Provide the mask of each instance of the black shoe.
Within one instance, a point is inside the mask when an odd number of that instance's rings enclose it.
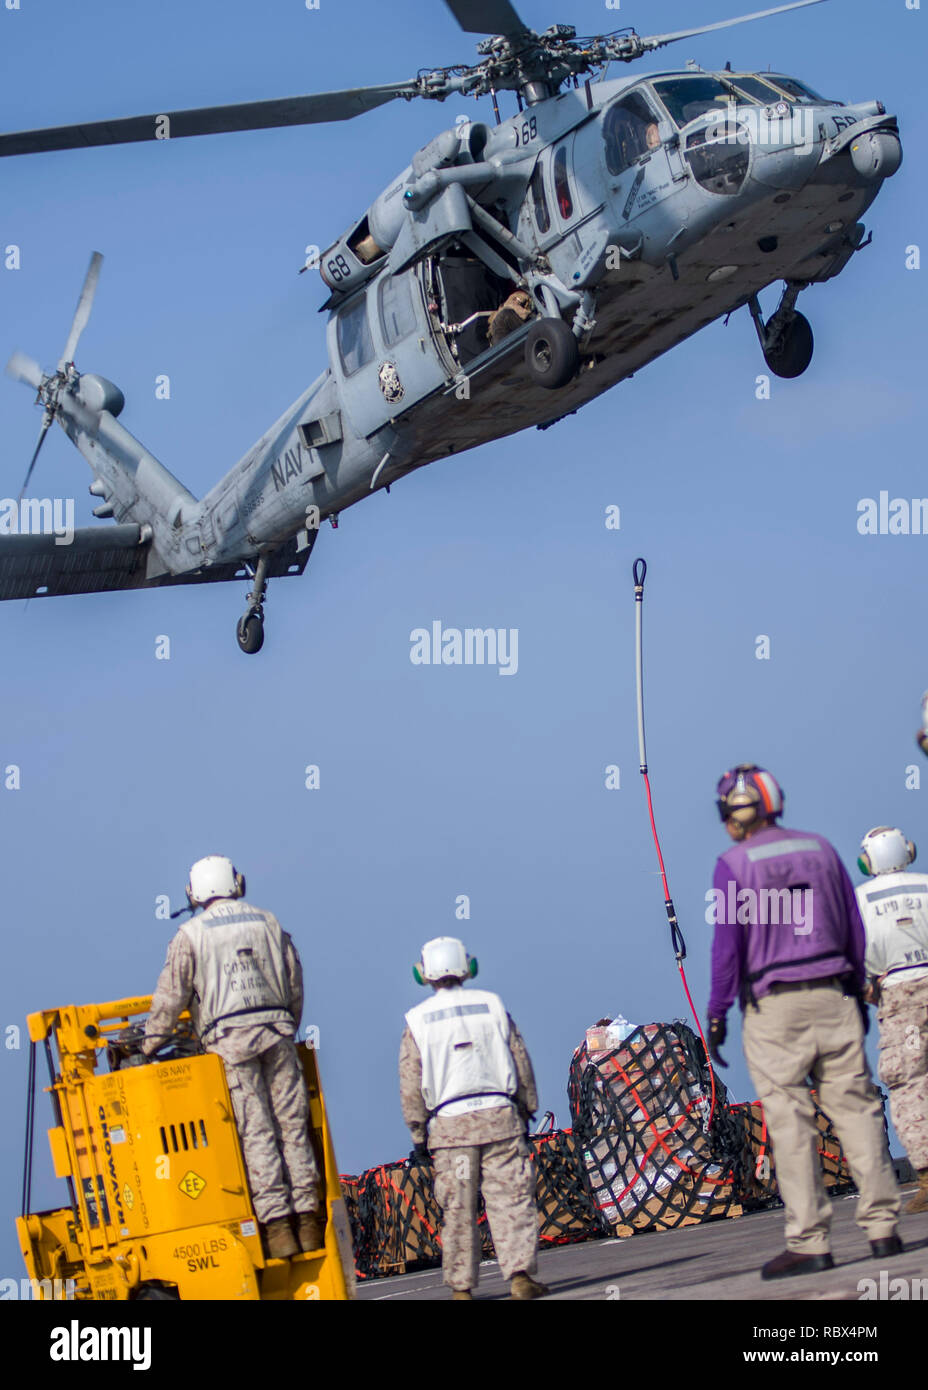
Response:
[[[890,1236],[869,1241],[871,1254],[876,1258],[885,1258],[904,1252],[904,1246],[897,1233]]]
[[[761,1279],[768,1280],[824,1271],[834,1267],[833,1259],[830,1253],[809,1255],[804,1255],[787,1250],[763,1266],[761,1272]]]

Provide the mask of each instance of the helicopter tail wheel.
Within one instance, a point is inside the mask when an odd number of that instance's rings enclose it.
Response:
[[[779,331],[772,335],[772,341],[764,350],[765,361],[771,372],[778,377],[789,379],[798,377],[806,371],[812,359],[814,347],[814,340],[811,325],[804,315],[797,311],[786,322]]]
[[[240,619],[237,625],[237,640],[242,651],[248,654],[257,654],[261,649],[264,642],[264,623],[263,614],[258,610],[252,610]]]
[[[532,383],[550,389],[559,389],[568,383],[576,374],[579,364],[579,345],[572,330],[561,318],[543,317],[533,323],[526,338],[525,349],[526,362]]]

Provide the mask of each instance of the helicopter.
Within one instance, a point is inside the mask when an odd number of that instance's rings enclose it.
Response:
[[[800,293],[837,276],[870,240],[860,219],[903,160],[897,120],[878,100],[850,104],[824,97],[788,73],[707,71],[697,66],[610,79],[607,71],[683,39],[825,2],[802,0],[684,31],[643,37],[630,28],[586,39],[565,23],[531,31],[508,0],[444,0],[463,31],[482,35],[476,64],[436,69],[394,84],[0,135],[0,157],[233,131],[347,120],[395,100],[444,100],[452,94],[490,97],[494,123],[463,119],[428,142],[357,220],[317,259],[326,294],[328,367],[200,501],[118,421],[126,400],[117,385],[99,374],[78,371],[73,360],[95,296],[103,257],[94,252],[58,368],[48,373],[17,351],[6,370],[33,389],[44,416],[20,501],[51,423],[57,422],[91,465],[95,516],[115,525],[77,528],[72,535],[0,534],[0,600],[244,579],[250,586],[236,632],[240,650],[253,655],[263,646],[268,581],[303,573],[323,522],[426,464],[529,428],[547,429],[717,319],[747,307],[769,372],[790,380],[807,370],[815,348],[811,325],[796,306]],[[758,295],[778,281],[784,284],[777,310],[765,320]],[[497,97],[514,92],[518,112],[503,120]]]

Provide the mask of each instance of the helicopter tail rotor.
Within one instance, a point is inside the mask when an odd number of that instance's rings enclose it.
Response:
[[[55,412],[46,408],[37,443],[26,473],[25,478],[19,493],[17,503],[21,502],[27,490],[36,462],[49,429],[55,417]]]
[[[98,283],[103,258],[100,252],[93,251],[63,353],[58,365],[58,372],[63,371],[73,360],[80,337],[89,319]]]
[[[99,278],[103,258],[99,252],[94,252],[91,258],[62,355],[55,373],[45,374],[35,360],[18,350],[13,353],[6,366],[6,372],[12,378],[32,387],[37,393],[37,403],[43,405],[44,413],[37,443],[27,469],[19,497],[20,502],[27,489],[40,452],[51,425],[60,412],[63,393],[77,381],[78,377],[73,364],[73,358],[81,335],[88,322]]]
[[[6,373],[13,379],[33,387],[34,389],[39,390],[45,378],[37,362],[25,354],[17,350],[11,356],[6,367]]]

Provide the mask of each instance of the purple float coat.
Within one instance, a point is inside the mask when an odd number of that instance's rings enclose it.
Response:
[[[715,933],[713,943],[709,1017],[723,1018],[734,1001],[751,991],[757,999],[768,993],[775,982],[789,982],[852,973],[862,988],[864,981],[864,931],[851,881],[834,848],[821,835],[772,826],[731,847],[717,862],[713,883]]]

